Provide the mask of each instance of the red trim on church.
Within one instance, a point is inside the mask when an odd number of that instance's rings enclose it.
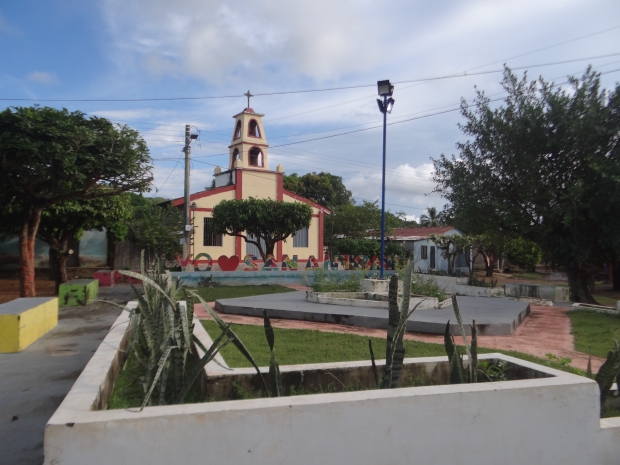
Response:
[[[318,251],[318,255],[317,260],[322,262],[324,257],[324,214],[322,210],[319,214],[318,222],[319,236]]]
[[[235,185],[226,186],[213,189],[196,193],[190,195],[190,201],[196,200],[202,198],[230,191],[235,190]],[[179,198],[171,200],[173,206],[180,206],[184,204],[184,197]]]

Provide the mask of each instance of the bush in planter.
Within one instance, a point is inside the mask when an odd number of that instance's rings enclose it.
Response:
[[[244,347],[228,325],[221,326],[222,331],[209,348],[205,347],[193,333],[193,300],[184,288],[181,288],[187,300],[185,309],[175,297],[179,291],[179,280],[168,280],[164,272],[163,264],[156,258],[153,268],[147,271],[144,265],[144,251],[141,257],[141,274],[123,270],[119,273],[141,280],[143,284],[143,294],[134,289],[138,303],[135,309],[127,309],[130,313],[128,330],[130,334],[130,340],[126,352],[136,360],[143,371],[142,382],[144,393],[142,408],[147,405],[161,405],[182,403],[192,385],[198,378],[205,365],[211,361],[221,349],[231,342],[238,347]],[[201,348],[205,353],[196,363],[192,363],[192,343]],[[241,351],[253,363],[248,351]]]
[[[313,270],[314,276],[313,283],[309,286],[316,292],[337,292],[341,291],[350,292],[359,292],[361,289],[361,281],[364,275],[362,272],[349,271],[345,273],[341,273],[328,270],[327,271],[320,268],[316,268]]]
[[[441,301],[447,299],[443,290],[437,283],[434,279],[430,278],[425,278],[421,276],[417,276],[414,282],[412,282],[411,289],[411,293],[415,295],[421,295],[430,297],[434,297]]]

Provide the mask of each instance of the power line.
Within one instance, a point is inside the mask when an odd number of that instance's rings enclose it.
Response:
[[[220,96],[182,97],[154,98],[124,99],[44,99],[22,98],[0,98],[0,101],[24,101],[47,102],[133,102],[156,101],[173,101],[196,100],[239,98],[241,95],[224,95]],[[300,90],[262,93],[257,93],[253,96],[267,96],[310,93],[353,89],[371,87],[375,87],[376,83],[360,85]],[[415,79],[400,81],[396,81],[392,84],[401,84],[417,82],[426,82],[472,76],[499,73],[505,70],[498,70],[484,71],[473,73],[465,72],[433,77]],[[517,67],[511,68],[517,70],[556,65],[597,59],[620,55],[620,53],[616,53],[589,57],[569,60]]]

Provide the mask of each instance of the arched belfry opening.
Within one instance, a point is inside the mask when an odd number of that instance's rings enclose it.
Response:
[[[261,150],[257,147],[252,147],[249,152],[249,166],[258,167],[263,167],[263,155]]]
[[[242,133],[242,124],[241,120],[237,120],[237,123],[235,128],[233,140],[234,138],[235,140],[240,138]]]
[[[248,135],[251,137],[259,138],[261,137],[259,125],[255,119],[251,119],[248,128]]]

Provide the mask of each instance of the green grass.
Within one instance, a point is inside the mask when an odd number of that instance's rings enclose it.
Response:
[[[370,360],[367,336],[323,332],[312,330],[274,328],[275,334],[275,351],[280,365],[286,365],[364,360]],[[270,353],[262,326],[242,325],[233,325],[232,328],[248,349],[259,366],[268,366]],[[488,353],[497,352],[579,375],[585,375],[583,371],[557,362],[513,351],[479,348],[479,353]],[[405,357],[446,356],[443,344],[428,343],[405,340]],[[231,367],[250,367],[249,362],[230,344],[221,352],[225,360]],[[385,338],[371,338],[376,359],[385,359]],[[212,339],[219,335],[219,330],[213,321],[201,321]]]
[[[251,285],[249,286],[225,286],[203,287],[199,287],[195,289],[202,298],[208,302],[212,302],[218,299],[222,299],[244,297],[278,293],[291,292],[296,290],[279,285]],[[194,302],[198,302],[197,297]],[[182,295],[177,297],[182,297]]]
[[[574,339],[575,349],[581,352],[588,353],[602,357],[606,357],[609,350],[614,347],[614,338],[620,339],[620,316],[611,314],[605,314],[587,310],[576,310],[568,313],[571,322]]]
[[[615,308],[618,301],[617,299],[605,296],[598,294],[594,294],[593,296],[595,299],[600,305],[613,307]]]

